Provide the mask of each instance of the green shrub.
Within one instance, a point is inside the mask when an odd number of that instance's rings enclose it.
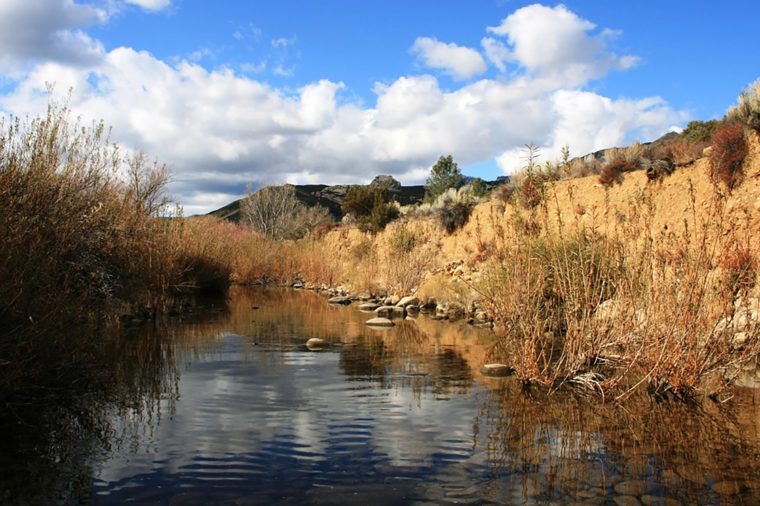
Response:
[[[695,120],[690,122],[680,135],[680,138],[692,143],[708,142],[711,140],[712,134],[715,129],[720,123],[718,120],[703,121]]]
[[[375,233],[381,230],[391,221],[398,217],[399,211],[395,204],[388,201],[389,197],[388,192],[381,187],[373,186],[354,186],[349,189],[342,205],[343,212],[353,216],[361,230]]]
[[[471,194],[475,197],[478,198],[485,196],[488,192],[488,188],[485,182],[480,178],[474,178],[469,184]]]

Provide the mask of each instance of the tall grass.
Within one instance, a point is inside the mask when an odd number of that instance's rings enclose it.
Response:
[[[725,209],[725,196],[716,191],[709,211],[701,218],[691,189],[691,217],[680,227],[653,231],[654,211],[646,191],[640,194],[625,224],[609,226],[604,234],[593,225],[550,220],[547,205],[527,218],[516,208],[479,287],[494,316],[500,343],[495,352],[503,359],[511,362],[522,382],[556,388],[568,383],[585,386],[606,396],[626,397],[641,386],[658,396],[690,398],[700,394],[718,395],[742,365],[760,353],[760,321],[748,306],[757,275],[755,255],[741,231],[749,228],[733,221]],[[526,218],[539,225],[528,230],[524,225]]]

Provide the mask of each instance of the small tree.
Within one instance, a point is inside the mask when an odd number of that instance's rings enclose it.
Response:
[[[314,227],[332,221],[329,212],[321,206],[308,207],[297,199],[294,188],[291,184],[281,186],[267,186],[249,195],[241,201],[241,218],[242,222],[258,232],[275,239],[298,239],[304,236]]]
[[[464,179],[460,171],[456,162],[454,162],[452,156],[441,156],[434,166],[431,169],[430,175],[426,181],[425,190],[425,202],[431,203],[435,201],[437,197],[450,188],[454,188],[458,189],[464,185]]]
[[[350,188],[343,202],[342,207],[344,213],[353,215],[362,231],[377,232],[383,229],[387,223],[398,217],[398,210],[394,204],[389,201],[389,192],[381,185],[370,185],[366,186],[354,186]]]

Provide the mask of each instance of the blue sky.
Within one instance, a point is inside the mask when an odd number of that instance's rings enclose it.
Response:
[[[545,158],[554,158],[566,143],[576,155],[637,140],[648,141],[693,119],[720,117],[742,89],[760,75],[760,43],[755,35],[760,6],[757,2],[676,2],[578,1],[540,4],[507,0],[451,1],[281,1],[119,0],[3,0],[0,10],[0,111],[7,115],[36,114],[45,107],[45,82],[54,82],[59,95],[71,88],[71,108],[84,118],[103,119],[114,128],[114,137],[127,149],[142,150],[172,167],[172,194],[190,214],[214,209],[242,195],[247,184],[292,183],[363,183],[380,173],[391,174],[405,184],[421,184],[438,156],[451,153],[468,175],[490,178],[519,169],[522,146],[529,141],[541,147]]]

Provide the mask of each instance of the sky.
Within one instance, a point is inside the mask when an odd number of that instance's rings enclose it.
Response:
[[[721,117],[743,88],[760,76],[760,39],[755,34],[760,2],[582,0],[543,4],[510,0],[319,0],[238,1],[226,0],[0,0],[0,115],[26,117],[42,113],[50,99],[48,85],[53,84],[53,100],[67,99],[74,115],[86,121],[103,120],[125,151],[140,150],[171,169],[170,193],[189,215],[214,210],[245,194],[247,186],[284,183],[367,183],[377,174],[390,174],[404,184],[422,184],[439,156],[451,154],[465,175],[490,179],[519,170],[526,143],[540,147],[543,160],[555,160],[565,144],[575,156],[605,148],[652,140],[693,120]]]

